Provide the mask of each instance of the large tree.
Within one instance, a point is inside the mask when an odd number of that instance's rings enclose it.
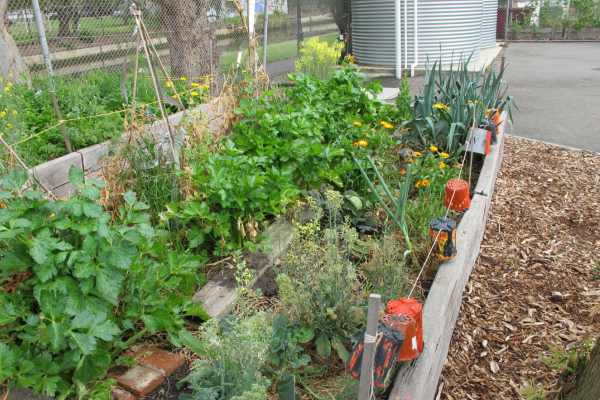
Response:
[[[14,41],[7,28],[7,21],[5,21],[7,3],[6,0],[0,0],[0,77],[11,80],[20,81],[23,74],[29,79],[28,69]]]
[[[163,16],[166,27],[171,63],[171,76],[176,77],[184,77],[189,78],[200,77],[211,73],[210,58],[213,51],[213,70],[217,73],[218,55],[214,33],[211,29],[207,17],[207,0],[158,0]],[[211,39],[213,44],[211,49]]]
[[[579,375],[577,381],[577,386],[568,393],[566,400],[596,400],[600,399],[600,337],[599,337],[594,348],[591,353],[590,358],[584,369]]]
[[[329,7],[335,22],[339,29],[342,30],[346,33],[350,30],[348,24],[351,11],[351,0],[329,0]]]

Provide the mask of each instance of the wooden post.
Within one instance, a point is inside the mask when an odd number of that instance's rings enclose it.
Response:
[[[72,153],[72,150],[69,138],[68,137],[64,124],[62,121],[63,120],[61,112],[59,107],[58,104],[55,92],[52,89],[51,94],[57,116],[60,122],[60,125],[68,153]]]
[[[369,299],[367,322],[364,343],[363,356],[362,361],[358,400],[368,400],[373,379],[373,368],[375,348],[376,344],[377,328],[379,317],[379,312],[381,300],[381,295],[375,294],[370,294]]]

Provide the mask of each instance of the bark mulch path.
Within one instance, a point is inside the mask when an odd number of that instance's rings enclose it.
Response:
[[[525,140],[507,138],[502,166],[497,181],[481,252],[463,296],[463,301],[448,355],[440,379],[443,389],[437,399],[522,399],[518,389],[522,382],[531,380],[552,386],[556,380],[556,375],[539,358],[556,344],[563,347],[579,343],[588,336],[597,338],[599,317],[591,319],[588,310],[600,300],[600,281],[594,281],[596,264],[600,259],[600,156],[594,153],[567,149]]]

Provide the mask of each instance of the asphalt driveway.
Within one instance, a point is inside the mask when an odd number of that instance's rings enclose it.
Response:
[[[507,66],[505,76],[509,86],[508,93],[514,96],[520,111],[513,112],[515,135],[593,151],[600,152],[600,42],[555,42],[553,43],[510,43],[505,53]]]

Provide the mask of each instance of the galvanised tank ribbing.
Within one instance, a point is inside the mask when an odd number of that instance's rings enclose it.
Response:
[[[441,58],[443,64],[455,62],[472,55],[471,62],[480,59],[483,0],[418,0],[417,9],[418,65],[423,68],[428,58],[430,64]],[[352,47],[356,63],[362,65],[375,65],[395,68],[395,2],[379,0],[352,0]],[[403,68],[414,63],[414,13],[413,8],[414,0],[407,0],[407,16],[408,36],[405,35],[405,2],[401,0],[402,64]]]
[[[484,0],[483,16],[482,39],[481,48],[485,49],[497,46],[496,45],[496,30],[498,7],[498,0]]]
[[[395,0],[352,0],[352,53],[355,57],[355,62],[362,65],[384,66],[391,67],[395,66]]]

